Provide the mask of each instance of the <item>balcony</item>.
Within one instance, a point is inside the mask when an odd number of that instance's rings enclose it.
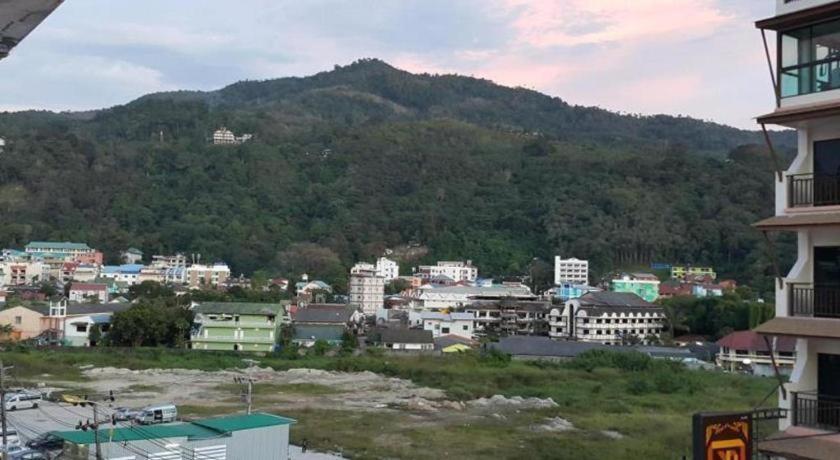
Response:
[[[834,175],[816,175],[809,173],[805,174],[794,174],[788,175],[788,208],[796,208],[840,205],[840,176]]]
[[[220,337],[204,337],[200,335],[193,335],[190,340],[197,343],[202,342],[215,342],[238,343],[256,343],[271,344],[275,343],[275,339],[267,337],[250,337],[236,338],[228,336]]]
[[[790,283],[788,291],[788,306],[790,316],[800,316],[824,318],[840,318],[840,287],[826,287],[803,283]]]
[[[817,394],[816,392],[791,392],[791,397],[792,425],[834,431],[840,430],[840,398],[824,395]]]

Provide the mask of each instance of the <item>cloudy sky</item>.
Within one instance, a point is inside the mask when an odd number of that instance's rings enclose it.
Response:
[[[364,57],[377,57],[412,72],[455,73],[491,79],[501,84],[535,89],[575,104],[594,105],[622,112],[680,114],[753,129],[752,117],[772,109],[773,97],[759,32],[753,27],[754,20],[772,15],[774,2],[763,0],[173,0],[68,0],[7,58],[0,63],[0,110],[44,109],[81,110],[122,104],[148,92],[179,89],[215,89],[238,80],[310,75]]]

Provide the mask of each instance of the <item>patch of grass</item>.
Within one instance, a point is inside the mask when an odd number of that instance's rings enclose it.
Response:
[[[130,392],[145,392],[160,393],[164,391],[164,389],[162,386],[149,384],[133,384],[126,389]]]
[[[256,382],[253,386],[252,390],[254,396],[269,396],[287,394],[314,396],[336,394],[342,393],[344,391],[326,385],[311,383],[278,384],[262,383]],[[220,391],[238,394],[243,390],[244,386],[239,384],[234,383],[232,384],[224,384],[218,385],[214,388]]]

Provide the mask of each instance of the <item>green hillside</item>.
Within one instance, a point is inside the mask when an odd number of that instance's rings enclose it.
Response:
[[[150,253],[180,251],[228,261],[236,273],[260,270],[291,275],[306,270],[333,281],[341,279],[355,259],[377,257],[384,248],[412,247],[421,260],[470,257],[487,276],[523,273],[534,256],[548,260],[556,254],[591,258],[597,271],[655,261],[677,261],[715,264],[724,275],[769,288],[766,250],[750,223],[772,213],[773,183],[770,164],[759,134],[684,117],[620,115],[596,108],[576,106],[530,90],[508,88],[468,77],[413,75],[376,60],[365,60],[309,77],[237,83],[215,92],[179,92],[148,95],[128,104],[91,113],[58,114],[39,112],[0,114],[0,134],[9,144],[0,159],[0,247],[20,246],[31,239],[83,240],[112,254],[131,245]],[[255,133],[255,141],[239,146],[211,146],[207,139],[222,124],[239,133]],[[795,145],[793,133],[774,133],[774,140],[783,151]]]

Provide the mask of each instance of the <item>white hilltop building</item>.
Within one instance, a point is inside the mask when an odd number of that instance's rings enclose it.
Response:
[[[237,136],[230,130],[225,127],[221,127],[213,133],[213,145],[232,145],[241,144],[249,141],[253,138],[253,134],[242,134],[241,136]]]

